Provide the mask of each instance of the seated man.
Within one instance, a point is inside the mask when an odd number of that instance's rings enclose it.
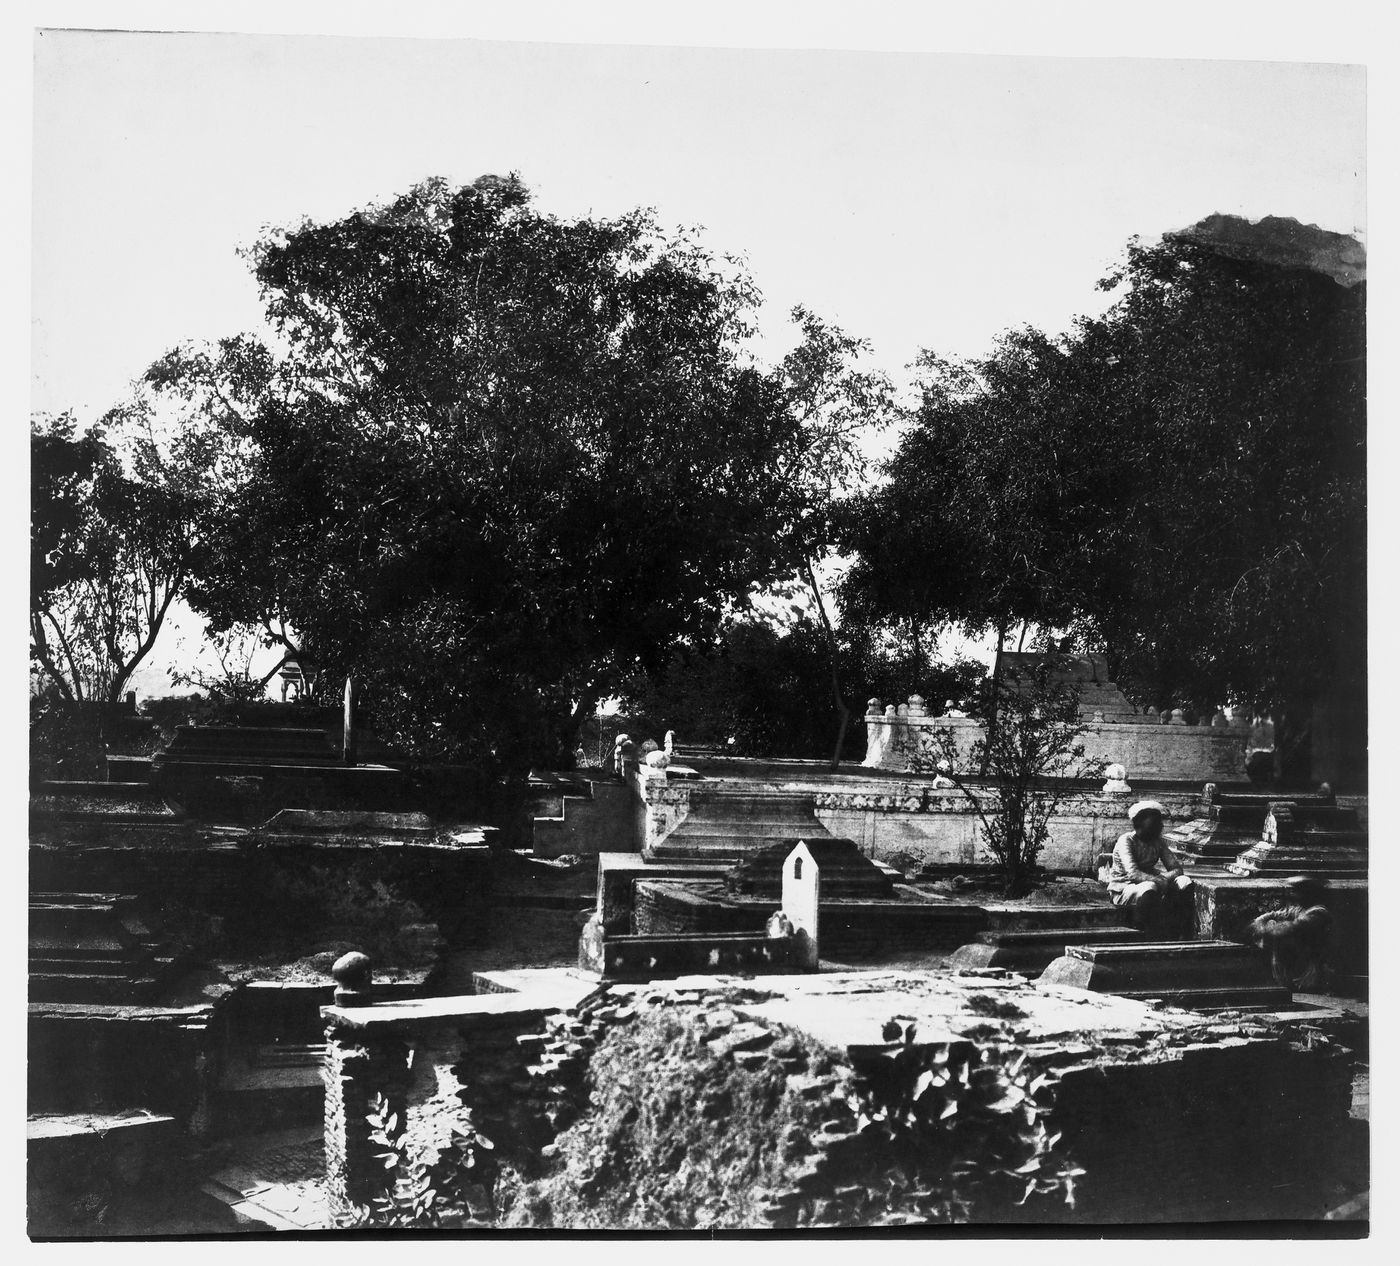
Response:
[[[1333,916],[1322,902],[1327,880],[1297,875],[1287,881],[1289,904],[1260,915],[1250,926],[1251,938],[1256,945],[1271,951],[1274,976],[1278,983],[1290,989],[1304,990],[1318,987],[1325,982],[1327,952]]]
[[[1127,814],[1135,829],[1120,836],[1115,845],[1107,879],[1108,890],[1115,905],[1131,907],[1135,927],[1157,934],[1188,931],[1192,882],[1163,838],[1165,812],[1160,802],[1145,800],[1132,805]]]

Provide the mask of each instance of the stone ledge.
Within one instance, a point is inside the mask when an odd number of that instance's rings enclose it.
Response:
[[[416,1028],[454,1026],[463,1029],[483,1029],[515,1024],[557,1011],[583,998],[596,987],[596,982],[580,979],[575,997],[570,998],[566,991],[553,987],[547,992],[494,993],[375,1003],[364,1006],[331,1005],[320,1008],[321,1018],[351,1030],[374,1032],[397,1030],[410,1032]]]

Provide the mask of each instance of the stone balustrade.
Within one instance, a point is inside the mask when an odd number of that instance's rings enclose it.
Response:
[[[1099,709],[1082,720],[1085,759],[1124,766],[1134,776],[1145,780],[1194,782],[1247,780],[1246,755],[1251,733],[1249,725],[1230,721],[1218,713],[1209,725],[1187,725],[1181,709],[1174,709],[1164,722],[1143,713],[1132,717]],[[922,697],[912,694],[906,704],[884,704],[877,697],[868,700],[866,713],[867,751],[863,767],[905,771],[920,767],[932,770],[943,755],[945,734],[952,744],[956,774],[973,773],[973,750],[986,731],[981,721],[953,712],[939,717],[930,714]]]

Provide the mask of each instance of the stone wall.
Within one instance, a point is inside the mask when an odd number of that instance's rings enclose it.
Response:
[[[567,855],[594,856],[602,852],[636,851],[640,849],[637,826],[640,815],[635,791],[614,780],[589,779],[590,797],[576,796],[561,793],[552,797],[550,803],[539,806],[533,819],[533,844],[536,856],[551,858]]]
[[[834,836],[855,840],[865,854],[878,861],[894,854],[911,854],[929,864],[972,865],[987,861],[980,842],[980,820],[968,795],[957,789],[947,790],[907,783],[870,791],[830,790],[817,794],[817,817]],[[1133,792],[1104,794],[1076,793],[1067,796],[1051,821],[1050,836],[1041,855],[1041,865],[1053,872],[1086,876],[1096,875],[1098,854],[1110,850],[1120,834],[1130,828],[1125,811],[1139,795]],[[1170,824],[1194,817],[1201,811],[1198,791],[1159,792],[1151,794],[1166,806]],[[994,802],[986,788],[968,788],[985,810]]]
[[[1189,725],[1140,721],[1088,721],[1082,736],[1085,759],[1126,766],[1130,779],[1196,782],[1247,781],[1246,759],[1250,728],[1234,724]],[[985,732],[982,723],[969,717],[927,716],[921,702],[867,712],[867,754],[863,764],[872,769],[907,770],[916,765],[932,770],[941,755],[940,736],[948,735],[956,754],[955,774],[971,774],[973,770],[972,749]]]
[[[975,799],[986,806],[992,798],[988,788],[969,783],[966,790],[936,786],[932,777],[924,779],[807,775],[799,780],[781,782],[756,780],[741,786],[753,792],[812,792],[817,820],[835,837],[854,840],[866,856],[878,861],[895,854],[909,854],[926,863],[970,866],[984,861]],[[1084,876],[1096,875],[1098,854],[1110,850],[1119,835],[1129,828],[1125,810],[1143,793],[1131,790],[1127,792],[1074,791],[1066,795],[1051,822],[1050,837],[1041,856],[1041,864],[1051,871]],[[641,833],[648,849],[660,843],[688,816],[691,791],[705,783],[669,782],[654,773],[632,781],[638,803],[645,810]],[[1204,814],[1200,787],[1150,791],[1167,809],[1169,826]]]
[[[444,1083],[540,1196],[557,1195],[555,1230],[585,1225],[590,1204],[621,1209],[640,1196],[583,1133],[573,1143],[562,1134],[637,1093],[665,1099],[616,1056],[623,1027],[671,1016],[696,1059],[715,1066],[715,1078],[763,1077],[814,1108],[815,1128],[764,1134],[762,1114],[737,1120],[712,1111],[680,1124],[677,1159],[658,1184],[687,1167],[722,1169],[726,1146],[778,1161],[737,1226],[855,1226],[940,1220],[947,1213],[888,1204],[895,1153],[883,1151],[870,1104],[937,1101],[923,1123],[969,1163],[967,1184],[951,1183],[925,1152],[934,1193],[974,1195],[968,1214],[996,1222],[1155,1223],[1320,1217],[1366,1184],[1366,1154],[1348,1117],[1352,1056],[1326,1039],[1239,1019],[1210,1019],[1071,989],[1046,990],[1018,980],[890,973],[837,974],[739,979],[703,978],[604,987],[556,1007],[533,1006],[538,1026],[529,1032],[530,998],[495,1000],[492,1043],[474,1040],[471,1018],[489,999],[443,999],[417,1005],[415,1020],[402,1008],[328,1008],[332,1043],[363,1051],[350,1088],[360,1100],[379,1083],[397,1091],[412,1132],[429,1129],[415,1104]],[[347,1156],[352,1114],[328,1115],[328,1148]],[[1023,1151],[1034,1142],[1016,1123],[1044,1113],[1051,1133],[1024,1164]],[[1021,1203],[1028,1173],[1046,1179],[1052,1196]],[[669,1211],[677,1228],[695,1226],[704,1202]],[[979,1103],[975,1087],[996,1070],[995,1103]],[[979,1203],[976,1189],[987,1180],[1001,1187],[1002,1199]],[[421,1025],[452,1031],[453,1040],[433,1048]],[[536,1226],[528,1202],[509,1225]],[[980,1070],[968,1081],[940,1076],[962,1067]],[[409,1045],[417,1051],[410,1080],[401,1071]],[[1063,1173],[1074,1173],[1072,1205],[1065,1200]],[[332,1181],[353,1175],[331,1163]],[[957,1112],[935,1110],[952,1098]]]

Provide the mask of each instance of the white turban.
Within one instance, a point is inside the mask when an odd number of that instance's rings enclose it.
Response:
[[[1148,811],[1155,811],[1165,819],[1166,811],[1160,802],[1153,800],[1142,800],[1131,805],[1126,813],[1130,822],[1134,821],[1139,814]]]

